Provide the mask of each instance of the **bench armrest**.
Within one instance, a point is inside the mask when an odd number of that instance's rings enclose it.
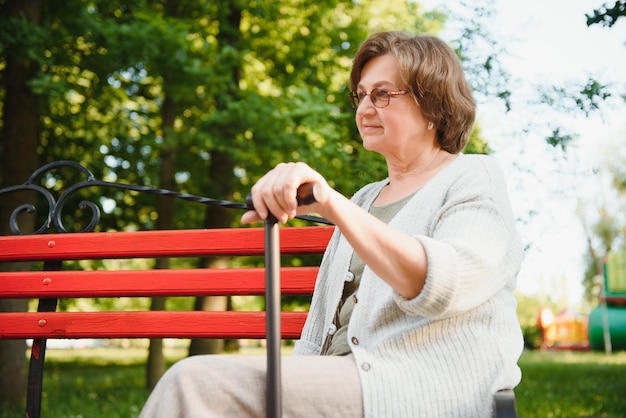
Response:
[[[517,418],[516,409],[515,394],[512,389],[507,389],[505,390],[501,390],[494,394],[494,416],[497,418]]]

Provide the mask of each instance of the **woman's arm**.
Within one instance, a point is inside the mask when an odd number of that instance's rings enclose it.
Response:
[[[282,163],[269,172],[254,185],[251,192],[255,210],[245,213],[242,218],[242,222],[246,223],[264,220],[270,212],[282,223],[297,215],[312,212],[318,213],[335,224],[362,259],[375,273],[389,284],[394,290],[407,299],[411,299],[419,295],[424,285],[428,268],[426,254],[423,246],[418,240],[389,226],[364,210],[330,187],[321,175],[304,163]],[[311,184],[315,200],[312,204],[298,207],[296,198],[298,189],[301,185],[307,183]]]

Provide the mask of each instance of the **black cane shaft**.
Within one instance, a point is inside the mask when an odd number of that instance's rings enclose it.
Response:
[[[266,390],[266,414],[268,418],[282,418],[281,353],[281,344],[282,340],[281,327],[280,251],[279,226],[276,218],[270,214],[265,221],[264,225],[265,239],[266,319],[267,359]],[[315,202],[313,191],[313,185],[308,183],[300,186],[297,193],[298,205],[307,205]],[[250,194],[246,198],[247,209],[254,209],[252,198]]]
[[[281,317],[280,260],[279,226],[275,217],[271,214],[265,221],[265,258],[266,280],[266,316],[267,350],[267,372],[266,379],[267,387],[266,406],[267,418],[280,418],[282,414],[281,357],[280,349],[282,337],[281,332]]]

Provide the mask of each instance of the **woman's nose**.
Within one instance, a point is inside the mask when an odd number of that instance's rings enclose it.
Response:
[[[367,95],[361,100],[359,105],[357,109],[356,110],[357,115],[362,114],[368,114],[375,113],[376,108],[373,103],[370,97],[370,95]]]

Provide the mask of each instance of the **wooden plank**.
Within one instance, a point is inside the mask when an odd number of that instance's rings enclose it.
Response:
[[[266,334],[265,312],[251,312],[231,311],[227,312],[207,311],[133,311],[131,312],[48,312],[2,313],[0,324],[0,339],[59,338],[234,338],[264,339]],[[282,338],[287,339],[298,339],[308,312],[282,312],[281,317]]]
[[[113,297],[172,296],[249,295],[263,295],[265,291],[265,270],[261,268],[238,268],[236,269],[196,269],[162,270],[84,271],[59,271],[13,272],[0,273],[0,297],[6,298],[77,297]],[[316,277],[319,267],[281,267],[281,288],[283,294],[294,295],[308,295],[312,294]]]
[[[307,227],[284,227],[279,229],[280,233],[280,242],[281,254],[324,253],[335,227],[333,226],[309,226]]]
[[[228,228],[223,229],[160,231],[79,233],[12,236],[0,236],[0,261],[29,261],[93,259],[216,256],[253,255],[262,255],[264,251],[264,241],[263,228]],[[314,226],[312,227],[289,227],[280,229],[281,239],[281,254],[320,253],[324,250],[335,227],[329,226]]]

